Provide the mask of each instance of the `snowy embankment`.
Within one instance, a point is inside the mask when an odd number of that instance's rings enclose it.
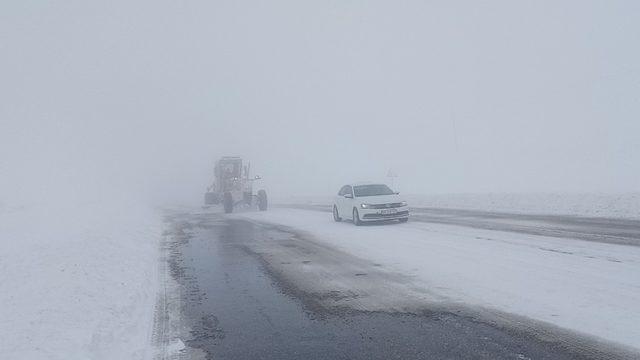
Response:
[[[640,193],[612,194],[575,194],[533,193],[531,194],[460,194],[438,195],[412,195],[408,197],[413,206],[422,207],[461,209],[515,213],[558,215],[571,215],[589,217],[629,218],[640,219]]]
[[[151,342],[154,309],[158,285],[158,242],[161,230],[160,217],[151,209],[128,203],[111,205],[94,203],[77,205],[65,204],[14,207],[0,206],[0,340],[0,359],[148,359],[152,357]]]
[[[420,207],[455,209],[530,214],[561,215],[569,215],[589,217],[600,217],[640,219],[640,193],[602,194],[571,194],[549,193],[515,193],[511,194],[488,193],[484,194],[453,194],[431,195],[405,195],[411,207]],[[331,204],[334,199],[330,196],[323,197],[285,197],[273,200],[278,203],[285,204],[313,204],[326,205]]]
[[[413,277],[417,285],[453,301],[513,313],[629,346],[640,350],[640,247],[625,246],[493,231],[424,223],[411,223],[395,225],[354,227],[351,223],[335,223],[328,213],[290,209],[275,209],[270,211],[234,215],[259,221],[285,225],[312,235],[316,241],[326,243],[350,254],[382,264],[386,267]]]

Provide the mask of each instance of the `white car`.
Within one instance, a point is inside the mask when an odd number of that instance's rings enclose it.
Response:
[[[333,216],[336,223],[345,219],[351,219],[355,225],[360,225],[364,222],[387,220],[398,220],[405,223],[409,217],[409,213],[407,202],[402,199],[398,193],[393,191],[386,184],[366,183],[357,183],[343,186],[336,197],[333,206]]]

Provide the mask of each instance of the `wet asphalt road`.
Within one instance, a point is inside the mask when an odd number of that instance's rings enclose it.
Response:
[[[268,238],[269,248],[281,246],[287,250],[306,240],[299,237],[293,238],[282,229],[268,229],[261,225],[238,219],[229,219],[219,214],[195,214],[183,213],[167,217],[167,222],[171,254],[168,260],[172,277],[179,285],[182,327],[190,329],[183,339],[186,346],[179,358],[188,359],[204,358],[209,359],[582,359],[613,358],[615,356],[589,348],[583,348],[559,339],[501,325],[463,313],[426,307],[417,313],[363,311],[347,306],[327,307],[327,301],[345,301],[344,289],[314,291],[302,288],[286,270],[291,263],[319,261],[323,267],[322,256],[349,262],[347,255],[328,249],[326,254],[315,254],[314,247],[299,246],[299,252],[287,253],[286,258],[278,258],[260,246]],[[353,275],[375,275],[376,268],[366,269]],[[357,299],[357,290],[353,290],[352,298]],[[390,277],[380,281],[397,281]],[[304,254],[300,259],[294,254]]]
[[[503,231],[571,239],[577,239],[605,243],[636,246],[640,246],[640,220],[626,219],[585,217],[557,215],[522,214],[456,209],[413,207],[410,209],[411,215],[411,221],[416,221],[461,226],[488,230]],[[282,207],[331,212],[331,205],[298,205],[281,205]]]

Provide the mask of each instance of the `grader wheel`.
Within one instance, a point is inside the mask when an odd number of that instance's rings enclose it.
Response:
[[[267,195],[265,190],[259,190],[257,194],[258,200],[258,207],[260,211],[266,211],[268,206],[268,202]]]

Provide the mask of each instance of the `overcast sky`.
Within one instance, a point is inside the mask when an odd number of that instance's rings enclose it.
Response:
[[[341,184],[356,180],[383,180],[390,169],[398,174],[399,189],[406,193],[490,192],[640,192],[640,1],[453,1],[137,1],[64,1],[4,0],[0,4],[0,200],[66,194],[125,193],[166,200],[199,201],[210,180],[214,161],[222,155],[240,155],[250,160],[271,194],[319,195],[336,192]]]

